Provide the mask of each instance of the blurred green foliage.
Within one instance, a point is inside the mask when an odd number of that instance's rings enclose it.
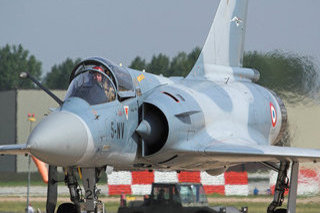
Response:
[[[147,65],[146,66],[146,62],[143,58],[142,60],[141,57],[137,56],[131,63],[130,68],[132,68],[137,70],[141,70],[141,71],[146,69]]]
[[[170,76],[181,76],[185,77],[189,73],[197,59],[201,51],[201,49],[197,47],[196,47],[188,54],[184,52],[180,52],[170,61],[169,57],[163,54],[155,55],[152,58],[150,63],[146,63],[146,61],[140,57],[138,56],[132,61],[129,67],[133,69],[140,70],[146,70],[147,72],[165,76],[169,77]]]
[[[260,79],[257,83],[274,91],[289,102],[296,102],[301,100],[306,97],[311,97],[319,92],[320,85],[318,70],[312,58],[295,54],[278,51],[274,51],[265,53],[254,51],[244,53],[243,66],[256,69],[261,73]],[[40,81],[41,74],[41,62],[36,59],[33,55],[29,55],[29,51],[24,49],[22,45],[14,46],[7,45],[0,49],[0,90],[35,88],[31,81],[18,79],[19,73],[23,71],[27,71]],[[149,63],[138,55],[132,62],[129,67],[133,69],[144,70],[147,72],[165,76],[187,76],[199,56],[201,49],[196,46],[190,53],[180,52],[171,59],[164,54],[154,55]],[[42,82],[51,89],[67,89],[69,82],[69,77],[72,70],[76,64],[80,62],[80,58],[73,60],[69,58],[59,64],[54,65],[44,78]]]
[[[154,55],[151,60],[151,61],[147,66],[146,70],[151,73],[157,74],[161,74],[163,75],[167,72],[169,68],[169,64],[170,62],[169,57],[160,53],[160,54],[156,56]]]
[[[310,97],[319,91],[320,83],[319,74],[316,66],[311,58],[306,56],[302,56],[295,54],[278,51],[277,50],[265,53],[255,51],[251,52],[245,52],[243,60],[243,67],[254,68],[260,72],[260,79],[257,83],[274,91],[289,102],[296,102],[301,100],[305,97]],[[180,52],[171,60],[166,56],[162,54],[153,57],[150,63],[146,63],[146,61],[139,56],[131,63],[130,68],[141,70],[145,69],[148,72],[160,75],[161,74],[165,76],[187,76],[197,59],[201,51],[201,48],[195,48],[188,54],[184,52]]]
[[[283,98],[290,102],[294,102],[302,99],[303,97],[311,95],[319,90],[319,76],[317,68],[311,58],[304,56],[300,56],[295,54],[276,51],[265,53],[260,53],[256,51],[248,52],[244,54],[243,66],[256,69],[260,72],[260,80],[256,83],[273,90]]]
[[[30,81],[22,80],[18,77],[21,72],[28,72],[32,75],[37,79],[40,80],[41,72],[41,62],[36,59],[34,55],[29,55],[29,51],[24,49],[21,44],[17,46],[13,45],[11,46],[7,44],[7,45],[0,49],[0,90],[7,90],[20,88],[25,89],[35,88],[34,84]]]
[[[51,69],[51,70],[46,76],[43,81],[44,85],[51,89],[67,89],[69,84],[69,80],[71,72],[73,69],[81,60],[80,58],[73,60],[69,58],[68,58],[60,64],[56,65],[54,65]]]

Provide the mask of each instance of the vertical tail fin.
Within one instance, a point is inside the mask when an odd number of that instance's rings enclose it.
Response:
[[[214,71],[211,69],[205,69],[206,65],[214,65],[232,67],[242,67],[242,63],[244,43],[247,12],[247,7],[248,3],[247,0],[221,0],[212,25],[209,33],[203,48],[199,57],[196,63],[188,76],[189,77],[199,77],[204,76],[208,74],[212,75]]]

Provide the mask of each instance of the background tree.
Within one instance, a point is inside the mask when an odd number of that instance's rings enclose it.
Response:
[[[177,56],[173,57],[173,58],[171,61],[169,70],[164,74],[167,76],[186,76],[187,74],[190,70],[188,70],[189,66],[188,57],[186,53],[184,52],[179,52]]]
[[[310,96],[312,92],[319,90],[319,76],[315,65],[311,59],[305,56],[300,56],[295,54],[276,51],[265,53],[259,53],[255,51],[253,52],[249,52],[244,55],[243,66],[252,68],[257,69],[260,73],[260,79],[257,83],[273,90],[288,101],[292,102],[301,100],[303,97]]]
[[[38,80],[40,80],[41,72],[41,61],[36,60],[35,56],[31,55],[29,57],[29,51],[24,49],[21,44],[17,46],[11,46],[7,44],[6,46],[0,49],[0,75],[1,73],[0,82],[0,90],[21,89],[26,89],[35,88],[34,84],[29,80],[23,80],[19,78],[19,74],[24,71],[28,72],[32,75]]]
[[[170,64],[169,72],[166,73],[166,76],[181,76],[185,77],[187,76],[194,65],[201,51],[200,48],[194,48],[188,55],[184,52],[177,53],[179,54],[173,58]]]
[[[152,73],[160,75],[161,74],[165,76],[169,69],[169,57],[168,57],[165,55],[160,53],[158,56],[153,56],[151,61],[147,66],[147,67],[146,71]]]
[[[130,68],[142,71],[144,69],[146,69],[147,65],[146,66],[146,62],[143,58],[142,60],[141,57],[137,56],[131,63],[130,67],[129,65]]]
[[[243,66],[256,69],[260,72],[260,79],[257,83],[272,90],[273,90],[288,102],[295,102],[300,101],[306,97],[317,97],[320,89],[320,83],[319,74],[316,66],[310,57],[296,55],[296,54],[275,51],[264,53],[255,51],[251,52],[246,52],[244,55]],[[187,76],[194,65],[201,51],[201,49],[197,47],[188,54],[181,52],[171,60],[166,55],[160,54],[158,56],[154,56],[149,64],[146,64],[145,60],[137,56],[131,64],[131,66],[141,70],[145,67],[147,67],[146,71],[156,74],[162,74],[165,76]]]
[[[52,89],[67,89],[69,84],[69,79],[72,69],[82,60],[79,58],[73,61],[72,59],[68,58],[60,64],[56,65],[54,65],[49,73],[48,72],[44,80],[44,84],[49,88]]]
[[[198,58],[201,52],[201,49],[199,47],[195,47],[188,55],[188,60],[190,64],[189,63],[190,69],[191,70]]]

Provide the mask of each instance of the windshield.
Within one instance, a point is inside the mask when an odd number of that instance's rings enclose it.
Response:
[[[116,96],[116,91],[114,86],[109,77],[107,77],[104,73],[97,71],[91,70],[82,73],[76,76],[72,81],[69,87],[66,95],[66,99],[70,97],[78,97],[83,99],[89,103],[90,105],[94,105],[109,102],[115,100]]]
[[[192,190],[190,186],[191,185],[181,185],[179,188],[181,200],[182,204],[190,204],[194,203],[194,195]]]
[[[192,190],[195,198],[196,199],[196,203],[207,203],[207,200],[205,192],[203,186],[199,184],[195,184],[197,185],[191,185]]]
[[[112,70],[114,71],[114,72],[118,81],[118,91],[128,91],[132,90],[133,92],[133,86],[132,79],[130,75],[126,69],[122,67],[115,66],[114,65]]]
[[[169,195],[170,197],[169,190],[169,186],[155,186],[153,190],[154,198],[156,200],[169,200]]]

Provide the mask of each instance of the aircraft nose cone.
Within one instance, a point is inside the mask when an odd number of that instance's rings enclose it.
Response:
[[[84,154],[86,150],[88,142],[88,133],[90,133],[84,122],[81,118],[74,114],[69,112],[61,111],[63,112],[54,112],[50,114],[47,118],[40,122],[32,132],[28,139],[27,145],[30,149],[31,154],[35,156],[41,160],[51,165],[64,166],[71,166],[76,164],[81,158]]]

